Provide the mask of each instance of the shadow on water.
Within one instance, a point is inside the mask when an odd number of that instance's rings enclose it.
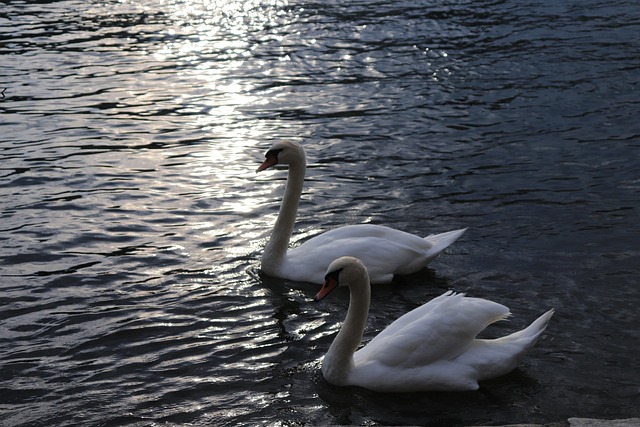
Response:
[[[477,392],[431,392],[392,394],[376,393],[361,389],[350,387],[345,388],[333,386],[319,379],[315,387],[318,396],[325,403],[327,414],[332,423],[346,425],[361,425],[369,420],[386,425],[407,425],[414,424],[434,426],[462,426],[469,425],[469,420],[478,425],[488,423],[495,425],[508,424],[514,417],[525,417],[529,422],[534,423],[544,419],[536,408],[522,408],[521,403],[539,391],[539,386],[533,378],[518,369],[499,379],[483,383]]]

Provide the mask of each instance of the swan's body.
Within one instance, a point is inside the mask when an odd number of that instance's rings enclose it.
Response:
[[[291,142],[278,142],[273,145],[266,154],[266,159],[257,171],[263,170],[277,164],[286,164],[290,167],[283,201],[269,241],[265,248],[261,261],[261,270],[271,276],[294,280],[320,283],[326,269],[333,260],[341,256],[355,256],[371,267],[370,278],[372,283],[390,283],[396,273],[403,275],[419,271],[464,233],[465,229],[429,236],[425,238],[383,226],[368,224],[343,226],[313,237],[294,249],[288,250],[289,241],[294,227],[298,206],[303,186],[306,167],[306,156],[304,150],[299,144]]]
[[[343,257],[333,262],[328,269],[323,287],[314,299],[319,301],[339,285],[348,285],[350,289],[350,303],[345,321],[325,357],[322,366],[322,374],[328,382],[341,386],[359,386],[376,391],[389,392],[406,392],[436,390],[459,391],[479,389],[478,382],[506,374],[517,366],[545,329],[554,311],[550,309],[525,329],[497,339],[476,339],[476,335],[491,323],[508,317],[510,313],[507,307],[491,301],[448,292],[400,317],[370,341],[365,347],[356,351],[361,342],[368,313],[370,298],[370,287],[366,268],[357,258]]]

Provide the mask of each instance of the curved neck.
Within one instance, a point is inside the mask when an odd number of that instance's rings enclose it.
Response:
[[[284,259],[295,223],[299,202],[303,187],[306,168],[306,163],[304,157],[301,162],[290,164],[282,203],[273,229],[269,241],[264,250],[262,257],[262,269],[269,273],[278,269]]]
[[[345,383],[350,372],[354,366],[353,355],[358,348],[362,341],[363,334],[367,319],[370,301],[370,288],[368,276],[365,274],[358,282],[350,284],[350,302],[345,320],[338,334],[331,345],[324,359],[322,368],[323,374],[328,381],[334,384],[338,384]]]

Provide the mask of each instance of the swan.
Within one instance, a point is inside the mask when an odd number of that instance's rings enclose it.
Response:
[[[400,317],[371,340],[366,346],[356,351],[361,342],[370,304],[370,285],[366,267],[359,259],[351,257],[340,257],[328,267],[323,286],[313,300],[318,301],[322,299],[338,286],[347,285],[350,290],[350,302],[345,321],[325,356],[321,368],[323,376],[329,383],[340,386],[358,386],[381,392],[453,391],[478,390],[480,381],[500,376],[513,370],[533,346],[546,327],[555,310],[549,310],[525,329],[497,339],[476,339],[476,335],[493,322],[504,319],[510,315],[509,309],[501,304],[484,299],[467,297],[463,294],[449,291]]]
[[[330,230],[308,240],[296,248],[288,250],[289,241],[293,230],[303,185],[306,168],[306,156],[303,148],[298,142],[276,142],[266,153],[264,162],[257,168],[256,173],[278,164],[289,165],[289,170],[283,200],[272,233],[261,258],[261,271],[269,276],[304,282],[321,283],[326,269],[337,256],[356,256],[371,267],[369,273],[372,283],[387,283],[392,281],[395,274],[405,275],[419,271],[464,233],[467,228],[429,236],[425,238],[384,226],[368,224],[350,225]]]

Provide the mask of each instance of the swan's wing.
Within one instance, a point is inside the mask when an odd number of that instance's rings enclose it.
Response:
[[[367,267],[372,283],[389,282],[395,273],[407,264],[424,257],[426,252],[432,247],[432,243],[414,235],[387,227],[366,224],[347,226],[333,229],[310,239],[299,246],[287,252],[286,267],[288,274],[294,274],[293,271],[297,271],[299,276],[307,276],[303,280],[315,282],[321,282],[326,269],[332,261],[342,256],[351,256],[359,258]]]
[[[356,365],[367,363],[370,359],[389,366],[408,368],[427,365],[438,361],[453,359],[466,351],[472,343],[477,334],[489,324],[509,316],[509,311],[505,306],[488,300],[466,297],[462,294],[454,294],[449,292],[441,296],[399,318],[354,355]]]

